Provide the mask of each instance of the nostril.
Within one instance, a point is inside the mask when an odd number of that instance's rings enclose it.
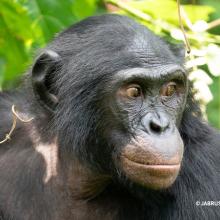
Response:
[[[150,130],[154,132],[155,133],[161,133],[163,130],[161,126],[156,123],[152,121],[150,123]]]
[[[141,120],[141,128],[146,132],[149,134],[151,133],[157,135],[163,135],[167,134],[171,131],[173,127],[170,123],[169,118],[165,115],[148,114],[148,115]]]

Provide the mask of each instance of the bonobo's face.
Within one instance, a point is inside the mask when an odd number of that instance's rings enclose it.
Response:
[[[113,111],[115,115],[129,132],[129,141],[121,146],[118,146],[117,156],[115,158],[116,165],[128,179],[136,183],[152,189],[161,189],[169,187],[175,181],[180,169],[184,146],[178,130],[178,125],[180,122],[183,110],[185,106],[187,90],[187,84],[186,75],[184,71],[179,65],[165,65],[161,67],[147,69],[143,68],[133,68],[118,72],[113,83],[115,104]]]

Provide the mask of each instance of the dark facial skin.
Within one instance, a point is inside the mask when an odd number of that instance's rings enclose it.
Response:
[[[119,115],[121,119],[131,132],[130,142],[121,148],[119,165],[124,174],[131,180],[146,187],[153,189],[162,189],[171,186],[175,180],[180,170],[183,153],[183,142],[177,128],[180,121],[183,110],[185,106],[187,89],[186,75],[183,69],[176,65],[169,65],[158,68],[152,68],[148,69],[142,68],[137,68],[120,71],[115,77],[115,94],[116,108],[118,112],[114,113]]]

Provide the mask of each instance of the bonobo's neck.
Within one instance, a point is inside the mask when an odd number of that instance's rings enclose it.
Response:
[[[109,175],[103,174],[97,171],[92,170],[78,161],[78,160],[72,157],[65,156],[63,157],[61,152],[60,157],[60,163],[59,167],[61,174],[70,193],[72,198],[78,199],[89,200],[96,197],[97,196],[108,186],[111,181],[111,176]],[[64,158],[64,160],[61,159]]]

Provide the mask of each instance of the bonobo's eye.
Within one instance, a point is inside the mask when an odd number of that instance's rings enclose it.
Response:
[[[163,96],[171,96],[176,93],[177,89],[177,84],[174,82],[170,82],[162,86],[161,91],[160,89],[160,94]]]
[[[142,96],[142,91],[140,86],[136,84],[131,84],[126,86],[125,86],[120,89],[120,95],[126,98],[137,98],[141,96]]]
[[[135,98],[141,96],[141,88],[139,86],[135,85],[136,86],[133,86],[127,89],[126,92],[128,97]]]

